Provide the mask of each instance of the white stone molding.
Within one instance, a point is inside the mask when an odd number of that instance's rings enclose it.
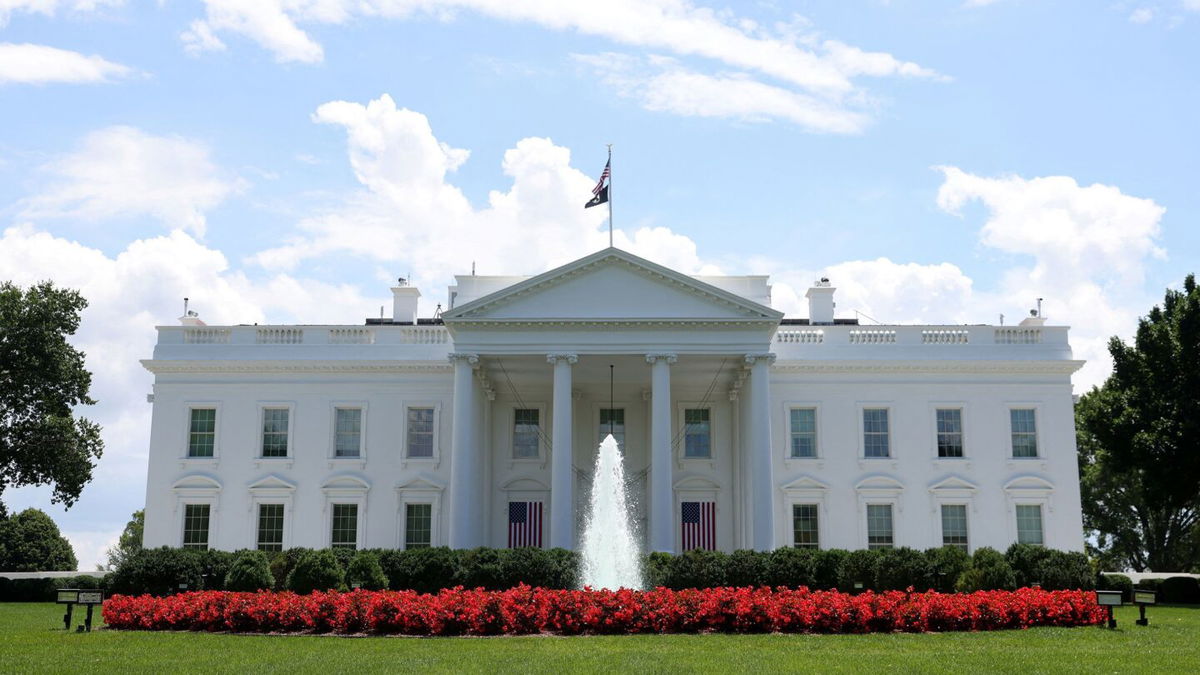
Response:
[[[753,353],[744,355],[744,362],[746,367],[751,367],[761,360],[766,362],[768,366],[773,365],[777,358],[775,354],[767,352],[765,353]]]
[[[144,359],[139,362],[149,371],[155,374],[289,374],[300,373],[383,374],[444,373],[452,371],[452,364],[429,361],[357,360],[292,359],[288,360],[238,360]]]
[[[405,508],[409,504],[430,504],[431,517],[430,521],[431,535],[430,547],[444,546],[442,534],[442,496],[446,487],[444,482],[435,476],[423,473],[396,486],[397,506],[398,536],[395,547],[402,550],[405,546],[407,521]]]
[[[459,361],[463,361],[473,368],[477,368],[479,365],[479,358],[478,354],[461,352],[452,352],[447,355],[448,360],[452,365]]]
[[[341,474],[329,478],[320,486],[325,498],[323,512],[323,540],[325,548],[332,545],[332,528],[333,504],[357,504],[356,539],[356,548],[372,548],[365,540],[367,512],[367,495],[371,486],[369,482],[357,476],[349,474]]]
[[[644,356],[647,363],[653,365],[656,361],[663,360],[669,365],[672,365],[676,363],[678,358],[676,353],[649,353]]]
[[[932,374],[953,373],[978,374],[1069,375],[1077,371],[1086,362],[1081,360],[975,360],[966,358],[951,360],[895,360],[891,359],[865,360],[782,360],[773,365],[773,371],[781,373],[855,373],[878,374]]]
[[[282,547],[286,549],[292,547],[292,524],[294,508],[294,496],[297,486],[283,478],[272,474],[259,479],[246,487],[251,497],[247,502],[248,516],[250,525],[245,548],[256,549],[258,545],[258,507],[263,504],[282,504],[284,508]]]
[[[207,544],[209,548],[219,548],[217,539],[218,527],[221,520],[219,516],[220,496],[223,486],[216,478],[202,474],[189,474],[179,479],[172,486],[171,490],[174,496],[174,546],[183,546],[183,528],[186,511],[184,505],[209,505],[209,527]]]
[[[552,353],[547,355],[547,362],[552,365],[554,365],[561,360],[565,361],[569,365],[575,365],[578,361],[578,355],[573,353]]]

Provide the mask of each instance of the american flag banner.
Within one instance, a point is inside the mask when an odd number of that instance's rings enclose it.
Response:
[[[543,503],[539,501],[508,502],[508,547],[513,548],[529,546],[542,547],[543,511]]]
[[[681,507],[682,551],[695,549],[715,550],[716,544],[715,509],[716,503],[711,501],[704,502],[682,502]]]

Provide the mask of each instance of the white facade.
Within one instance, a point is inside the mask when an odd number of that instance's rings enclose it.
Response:
[[[208,326],[186,316],[181,326],[161,326],[153,358],[143,362],[155,375],[145,532],[146,546],[194,544],[224,549],[344,545],[366,548],[507,546],[522,504],[540,503],[537,534],[544,546],[575,547],[603,417],[624,419],[623,447],[641,531],[650,550],[679,551],[686,502],[714,503],[709,523],[719,550],[805,545],[853,549],[873,544],[928,548],[947,542],[1004,549],[1019,538],[1070,551],[1083,549],[1070,376],[1082,363],[1072,359],[1066,327],[1047,326],[1035,317],[1018,326],[865,326],[833,321],[833,287],[818,283],[809,293],[811,321],[788,321],[769,307],[770,288],[764,276],[691,278],[611,248],[533,278],[459,276],[442,322],[415,322],[416,288],[397,287],[394,320],[355,326]]]

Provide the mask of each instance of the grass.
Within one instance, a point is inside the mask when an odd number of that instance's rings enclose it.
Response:
[[[766,672],[816,670],[823,672],[1014,672],[1200,673],[1200,606],[1151,607],[1149,627],[1134,626],[1137,610],[1127,606],[1116,611],[1120,628],[1114,631],[1095,627],[1055,628],[973,633],[837,635],[692,635],[466,638],[359,638],[97,631],[84,635],[62,630],[62,608],[52,604],[0,604],[0,671],[7,673],[41,672],[224,672],[296,672],[393,671],[561,673],[584,671],[635,673],[652,672]]]

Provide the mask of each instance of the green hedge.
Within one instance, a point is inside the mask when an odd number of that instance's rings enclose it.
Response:
[[[53,602],[56,598],[57,591],[61,589],[99,589],[103,587],[103,579],[88,575],[80,575],[71,577],[47,579],[22,579],[12,580],[5,578],[0,578],[0,602]]]
[[[1012,546],[1005,554],[985,547],[971,555],[950,546],[923,551],[906,548],[849,551],[783,548],[768,552],[740,550],[730,554],[697,550],[678,555],[654,553],[645,556],[644,570],[647,585],[674,588],[729,586],[806,586],[817,589],[864,590],[978,590],[1038,584],[1047,589],[1093,588],[1097,580],[1085,555],[1027,546]],[[267,554],[275,590],[383,586],[427,592],[457,586],[505,589],[521,583],[548,588],[574,588],[577,584],[578,554],[562,549],[450,549],[445,547],[408,550],[325,550],[293,549]],[[190,589],[223,589],[227,580],[242,576],[228,574],[235,559],[247,565],[253,554],[161,548],[139,551],[111,575],[110,591],[128,594],[176,592],[182,582]],[[252,585],[266,583],[260,561]]]

